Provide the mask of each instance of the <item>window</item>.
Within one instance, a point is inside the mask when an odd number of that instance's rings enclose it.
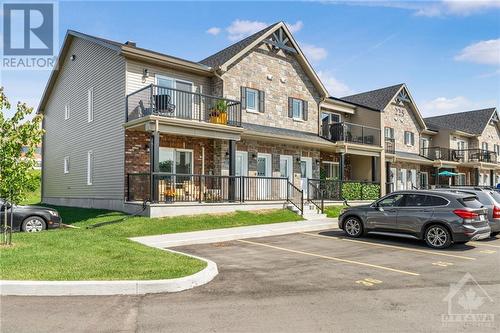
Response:
[[[457,142],[457,149],[463,151],[465,148],[465,142],[461,140],[460,140],[458,141]]]
[[[92,151],[88,151],[87,162],[87,185],[92,185],[93,181],[93,174],[94,160],[93,153]]]
[[[88,122],[92,122],[94,118],[94,103],[93,88],[89,88],[88,91]]]
[[[498,157],[499,154],[500,156],[500,145],[496,144],[494,144],[494,151]]]
[[[327,112],[322,112],[321,115],[321,124],[322,136],[329,138],[330,136],[330,124],[336,123],[340,123],[341,121],[341,117],[339,114]]]
[[[401,194],[396,194],[387,197],[377,202],[377,206],[382,207],[394,207],[398,206],[402,203],[403,195]]]
[[[466,207],[474,209],[481,208],[483,207],[483,204],[474,196],[470,196],[472,197],[468,197],[461,200],[462,204]]]
[[[404,134],[404,141],[406,145],[410,146],[414,146],[414,134],[413,132],[405,131]]]
[[[426,138],[422,138],[421,137],[420,142],[421,149],[426,150],[429,146],[429,140]]]
[[[488,150],[488,143],[487,142],[483,142],[482,145],[482,149],[486,151]]]
[[[307,102],[296,98],[289,97],[288,113],[289,117],[294,119],[297,120],[307,120],[308,116],[307,115]]]
[[[389,127],[385,127],[384,129],[385,137],[386,138],[390,139],[394,139],[394,128]]]
[[[323,161],[323,169],[324,173],[323,176],[327,179],[339,179],[339,164],[335,162],[333,162]]]
[[[421,172],[420,175],[420,189],[427,189],[428,187],[428,173],[426,172]]]
[[[407,194],[406,196],[405,194],[404,206],[409,207],[414,207],[425,206],[426,204],[426,198],[428,198],[424,195],[414,194]]]
[[[179,174],[193,174],[193,151],[191,150],[176,149],[170,148],[160,148],[159,161],[159,166],[160,172]]]
[[[70,109],[68,104],[65,104],[65,120],[68,120],[70,116]]]
[[[427,206],[446,206],[448,203],[448,201],[442,197],[434,196],[430,195],[432,196],[427,196],[426,205]]]
[[[258,91],[253,89],[247,88],[246,91],[246,107],[247,111],[251,111],[258,112],[259,108]]]
[[[454,184],[458,186],[462,186],[466,185],[466,175],[462,173],[459,173],[456,177],[455,182],[456,180],[456,184]]]
[[[64,158],[64,172],[65,174],[69,173],[69,157],[67,156],[65,157]]]

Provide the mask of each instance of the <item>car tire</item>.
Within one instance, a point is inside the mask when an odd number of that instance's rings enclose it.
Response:
[[[491,238],[493,238],[497,236],[500,232],[492,232],[490,235]]]
[[[451,235],[447,228],[443,226],[438,224],[430,225],[426,230],[424,238],[427,245],[432,248],[437,249],[442,249],[446,248],[450,246],[452,242]]]
[[[343,229],[347,236],[355,238],[361,237],[363,234],[363,227],[362,223],[360,219],[356,217],[347,217],[343,224]]]
[[[46,229],[46,223],[43,218],[36,216],[30,216],[23,221],[21,228],[23,232],[38,232],[42,231]]]

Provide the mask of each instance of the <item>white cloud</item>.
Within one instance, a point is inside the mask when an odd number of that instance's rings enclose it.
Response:
[[[491,9],[500,9],[500,1],[496,0],[444,0],[443,3],[446,9],[448,14],[460,15],[464,16],[473,14]]]
[[[217,27],[213,27],[209,28],[206,32],[207,33],[215,36],[219,34],[221,32],[221,28]]]
[[[457,96],[452,98],[442,97],[438,97],[432,100],[425,102],[421,104],[420,108],[424,116],[434,116],[471,110],[489,107],[496,104],[495,100],[487,101],[472,101],[467,98],[463,96]]]
[[[326,49],[310,44],[305,43],[301,43],[301,48],[307,58],[313,61],[318,61],[323,59],[327,57],[328,53]]]
[[[472,44],[464,48],[455,58],[455,60],[472,62],[481,64],[496,65],[500,65],[500,38],[498,39],[482,41]]]
[[[302,21],[300,21],[300,20],[293,24],[287,23],[286,24],[291,33],[295,33],[299,31],[303,28],[304,25]]]
[[[340,97],[348,95],[352,93],[352,90],[344,83],[334,77],[330,72],[326,71],[318,71],[317,73],[323,83],[328,91],[332,96]]]
[[[267,27],[268,25],[267,23],[259,21],[241,20],[237,19],[230,24],[226,29],[229,35],[228,36],[229,40],[234,41],[242,39]]]

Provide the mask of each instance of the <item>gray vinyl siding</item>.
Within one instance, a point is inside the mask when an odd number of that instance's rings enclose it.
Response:
[[[123,200],[124,176],[124,132],[123,125],[125,117],[125,59],[114,51],[80,38],[74,38],[65,59],[62,63],[60,73],[44,110],[44,127],[46,132],[44,137],[43,174],[43,199],[49,201],[50,198],[78,198]],[[87,185],[87,153],[90,149],[94,152],[93,185]],[[89,87],[93,87],[94,103],[94,122],[88,122],[87,94]],[[69,156],[69,173],[64,173],[64,156]],[[65,120],[65,103],[70,105],[70,118]],[[76,61],[69,60],[72,54],[76,55]]]
[[[208,77],[197,75],[187,72],[147,64],[132,60],[127,60],[127,95],[138,90],[149,84],[156,84],[155,79],[156,74],[184,81],[192,82],[197,91],[206,94],[212,94],[212,88],[211,86],[212,80]],[[150,75],[147,78],[143,76],[144,69],[148,69]]]

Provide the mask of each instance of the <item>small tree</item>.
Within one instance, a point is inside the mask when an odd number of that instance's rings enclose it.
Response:
[[[35,115],[31,120],[25,119],[34,112],[32,107],[28,107],[26,103],[18,102],[16,111],[11,118],[7,118],[5,114],[5,110],[10,110],[11,106],[6,96],[5,96],[3,87],[0,87],[0,105],[1,109],[0,116],[0,197],[10,202],[12,205],[20,203],[25,197],[27,191],[32,190],[36,185],[37,178],[32,171],[36,163],[35,156],[35,150],[41,142],[43,131],[40,126],[42,118],[40,115]],[[7,207],[5,207],[4,214],[3,236],[2,240],[4,244],[11,242],[11,229],[12,225],[8,221]]]

